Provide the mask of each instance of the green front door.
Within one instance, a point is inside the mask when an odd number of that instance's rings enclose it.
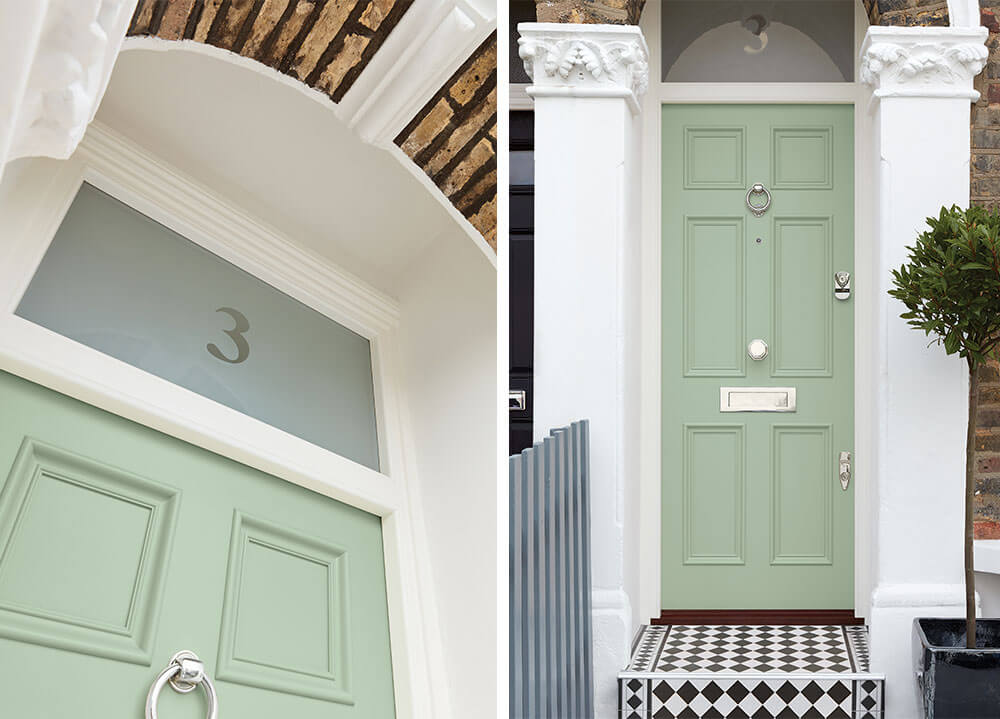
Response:
[[[662,260],[662,604],[664,609],[848,609],[853,607],[853,479],[844,490],[840,478],[840,452],[853,452],[853,300],[835,298],[834,272],[853,272],[853,107],[823,105],[686,105],[663,107]],[[758,182],[771,194],[771,204],[759,215],[748,207],[747,192]],[[767,203],[765,192],[754,191],[748,201],[759,209]]]
[[[381,524],[377,517],[267,475],[5,373],[0,373],[0,715],[28,719],[141,718],[148,688],[176,651],[193,650],[204,662],[218,693],[220,718],[391,719],[394,709]],[[201,690],[181,696],[168,686],[161,692],[159,716],[165,719],[203,719],[206,708]]]

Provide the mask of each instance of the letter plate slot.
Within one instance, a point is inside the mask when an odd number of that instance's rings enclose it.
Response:
[[[720,387],[720,412],[796,412],[796,387]]]

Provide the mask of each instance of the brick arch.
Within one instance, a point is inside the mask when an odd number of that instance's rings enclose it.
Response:
[[[341,101],[408,10],[414,0],[139,0],[126,35],[151,36],[170,41],[191,41],[207,44],[261,63],[328,96],[333,104]],[[441,97],[450,98],[450,115],[433,128],[433,152],[421,146],[422,153],[406,152],[495,251],[496,240],[496,35],[482,44],[416,116],[403,133],[416,129]],[[473,66],[474,80],[462,73]],[[436,149],[448,152],[442,163]]]

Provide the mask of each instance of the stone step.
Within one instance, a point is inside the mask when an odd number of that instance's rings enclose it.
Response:
[[[665,625],[642,627],[634,643],[630,663],[618,676],[619,716],[623,719],[881,719],[883,714],[884,676],[870,672],[867,629],[862,626],[824,625]]]

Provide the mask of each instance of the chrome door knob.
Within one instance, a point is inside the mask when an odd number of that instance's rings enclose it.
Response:
[[[764,359],[768,353],[768,345],[763,339],[754,339],[747,345],[747,354],[752,360],[759,361]]]

